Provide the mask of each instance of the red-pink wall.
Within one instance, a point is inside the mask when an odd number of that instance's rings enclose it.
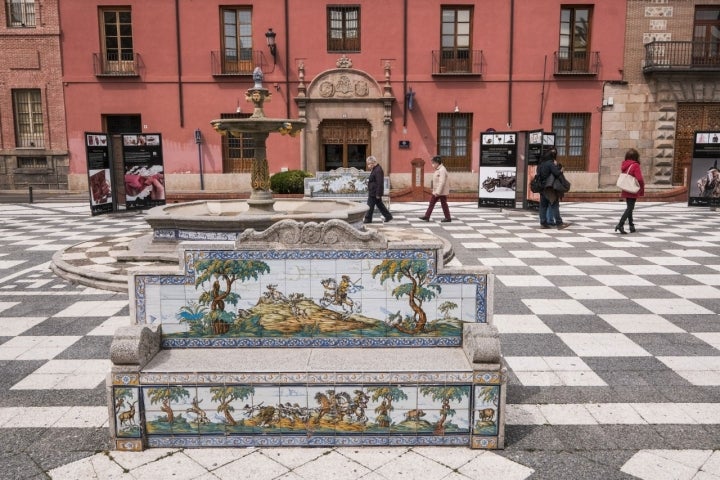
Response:
[[[558,48],[559,20],[562,0],[516,0],[454,1],[452,5],[474,5],[472,49],[484,51],[483,77],[440,77],[431,75],[431,52],[440,48],[440,0],[393,1],[357,0],[361,8],[361,52],[347,54],[356,69],[368,72],[381,85],[385,84],[384,63],[391,62],[391,83],[396,101],[392,110],[390,172],[409,172],[412,158],[428,158],[436,153],[437,113],[453,112],[456,102],[461,112],[473,114],[473,168],[477,168],[480,133],[488,128],[517,131],[551,128],[552,112],[591,113],[590,158],[588,171],[598,171],[603,81],[621,80],[626,0],[597,0],[594,5],[590,50],[600,52],[600,71],[595,77],[561,78],[553,77],[553,54]],[[96,78],[93,71],[92,54],[100,52],[98,7],[119,5],[114,1],[60,2],[64,83],[72,174],[86,171],[82,132],[102,129],[102,114],[140,114],[146,132],[162,132],[167,172],[198,172],[197,150],[192,133],[200,127],[207,143],[202,145],[206,172],[222,172],[220,136],[212,130],[209,121],[234,110],[239,103],[245,113],[251,110],[243,95],[252,84],[252,78],[214,78],[211,74],[210,52],[220,50],[220,6],[229,2],[189,0],[130,0],[122,3],[132,8],[134,49],[143,60],[140,78],[126,79]],[[305,85],[323,71],[335,68],[340,54],[326,52],[326,3],[312,0],[250,0],[243,4],[253,6],[253,49],[263,51],[270,64],[265,70],[265,85],[273,92],[273,100],[264,106],[267,117],[298,117],[296,105],[298,62],[305,63]],[[299,169],[301,141],[272,134],[267,142],[270,172],[286,167]],[[277,63],[273,72],[264,34],[268,27],[277,32]],[[415,108],[407,113],[405,134],[403,124],[403,85],[415,91]],[[179,6],[182,81],[179,85],[175,5]],[[514,5],[512,80],[510,84],[510,6]],[[403,41],[404,4],[407,3],[407,42]],[[398,149],[398,140],[410,140],[412,149]],[[540,98],[544,99],[544,116],[540,122]],[[288,93],[291,97],[289,113],[286,102]],[[275,91],[272,84],[278,83],[281,91]]]

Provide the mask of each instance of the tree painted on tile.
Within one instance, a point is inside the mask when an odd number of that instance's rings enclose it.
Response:
[[[220,402],[217,408],[217,412],[222,413],[225,417],[227,423],[233,426],[238,423],[230,413],[234,411],[234,407],[230,404],[236,400],[244,400],[250,397],[254,392],[254,387],[234,386],[219,386],[210,388],[212,396],[211,400],[214,402]]]
[[[408,297],[408,303],[413,312],[412,316],[400,323],[393,324],[394,328],[404,333],[413,334],[426,332],[427,316],[422,307],[423,303],[436,297],[441,291],[440,284],[431,283],[431,274],[426,260],[413,260],[409,259],[399,260],[386,259],[372,269],[373,278],[379,275],[382,285],[388,280],[399,282],[407,279],[410,283],[401,283],[392,290],[392,295],[397,299]]]
[[[167,416],[167,423],[173,423],[175,420],[175,415],[170,403],[173,402],[177,403],[190,396],[190,392],[186,389],[177,385],[176,387],[152,387],[147,390],[151,405],[162,403],[160,408]]]
[[[463,398],[469,398],[470,394],[470,386],[454,385],[456,386],[424,386],[420,387],[420,393],[425,396],[430,396],[434,402],[441,402],[440,417],[435,426],[433,434],[440,435],[444,435],[445,431],[445,422],[448,416],[452,417],[457,412],[449,406],[451,401],[461,402]]]
[[[390,427],[391,421],[390,412],[394,411],[393,401],[405,400],[409,397],[401,388],[393,386],[368,386],[366,389],[373,402],[377,402],[381,400],[380,404],[374,409],[377,415],[376,420],[379,427]]]
[[[196,289],[202,285],[212,282],[212,287],[203,291],[199,298],[199,303],[204,306],[210,305],[208,317],[209,322],[213,325],[213,333],[219,334],[227,332],[230,324],[235,320],[235,314],[225,311],[226,303],[236,305],[241,296],[231,290],[233,283],[239,280],[244,281],[251,279],[257,280],[261,274],[270,273],[270,268],[265,262],[254,260],[233,260],[208,259],[198,261],[195,265],[197,273],[195,284]]]

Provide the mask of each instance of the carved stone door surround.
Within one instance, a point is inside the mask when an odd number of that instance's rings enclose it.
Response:
[[[302,168],[310,172],[318,171],[320,164],[320,125],[323,120],[341,119],[346,120],[365,120],[371,125],[370,141],[371,145],[370,151],[376,156],[387,175],[390,170],[390,125],[392,121],[391,111],[394,98],[390,84],[390,66],[387,62],[384,68],[386,82],[382,86],[366,72],[353,68],[351,60],[343,55],[336,63],[336,68],[322,72],[307,85],[305,83],[305,67],[303,62],[299,66],[299,76],[298,95],[295,99],[299,109],[299,117],[306,119],[307,125],[302,132],[303,144],[301,164]]]

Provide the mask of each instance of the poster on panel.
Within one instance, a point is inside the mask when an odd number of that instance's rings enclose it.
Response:
[[[84,137],[85,141],[89,191],[91,215],[95,215],[114,212],[112,180],[110,165],[110,153],[109,136],[104,133],[85,132]]]
[[[694,137],[693,154],[690,178],[688,206],[706,206],[715,207],[720,206],[720,172],[719,168],[720,150],[720,131],[704,131],[695,133]]]
[[[123,134],[122,139],[124,170],[125,202],[126,210],[144,209],[166,204],[165,194],[164,171],[161,134]]]
[[[525,208],[538,208],[539,202],[539,193],[533,193],[530,189],[530,183],[537,171],[537,166],[542,155],[543,151],[543,130],[537,130],[528,132],[528,146],[527,165],[525,177],[525,203]]]
[[[479,171],[479,182],[478,207],[496,207],[515,208],[515,199],[517,172],[517,132],[483,132],[481,136]]]

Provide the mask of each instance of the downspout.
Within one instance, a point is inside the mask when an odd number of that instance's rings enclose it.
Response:
[[[508,114],[507,127],[512,129],[512,112],[513,78],[513,70],[514,48],[514,8],[515,0],[510,0],[510,21],[509,56],[509,63],[508,86]]]
[[[181,40],[180,27],[179,0],[175,0],[175,10],[176,32],[176,48],[177,58],[178,80],[177,79],[178,87],[179,116],[180,118],[180,127],[184,127],[184,102],[183,95],[182,72]]]
[[[404,10],[403,21],[403,98],[403,126],[405,131],[407,124],[407,106],[408,108],[407,73],[407,35],[408,13],[408,0],[404,0],[403,6]]]
[[[289,11],[288,0],[284,0],[284,6],[285,10],[284,14],[285,26],[285,78],[286,104],[286,118],[290,118],[290,108],[291,104],[290,99],[291,95],[290,88],[289,72],[290,60],[289,50],[290,46],[289,33],[290,24],[289,19]]]

